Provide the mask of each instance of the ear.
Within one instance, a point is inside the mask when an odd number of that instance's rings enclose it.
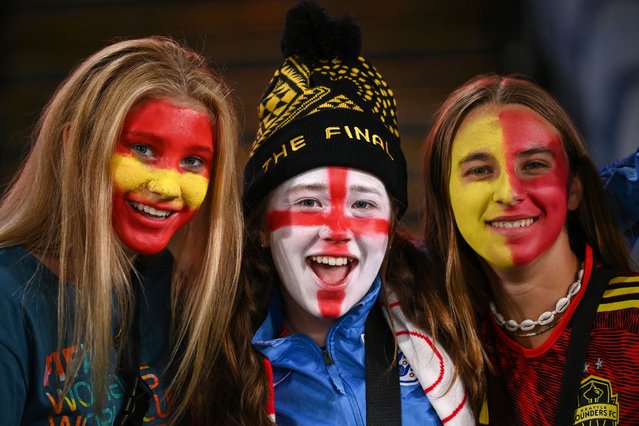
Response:
[[[583,187],[582,182],[580,176],[576,175],[571,180],[568,196],[567,204],[567,208],[570,212],[576,210],[579,205],[583,195]]]

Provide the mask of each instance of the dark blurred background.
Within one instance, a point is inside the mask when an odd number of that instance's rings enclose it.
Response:
[[[585,135],[596,163],[602,165],[636,150],[639,127],[639,0],[317,0],[332,15],[350,13],[362,27],[364,56],[371,60],[388,81],[396,94],[400,129],[410,171],[410,209],[404,220],[410,229],[416,226],[421,195],[419,161],[421,145],[435,110],[449,92],[472,76],[486,71],[526,73],[553,93],[569,111]],[[251,142],[256,129],[256,107],[262,92],[282,59],[279,46],[286,12],[296,0],[226,0],[204,1],[150,0],[2,0],[0,7],[0,100],[0,192],[5,188],[29,147],[31,130],[42,108],[57,86],[81,59],[114,40],[151,35],[168,35],[180,40],[209,57],[213,65],[234,86],[242,130],[243,153]]]

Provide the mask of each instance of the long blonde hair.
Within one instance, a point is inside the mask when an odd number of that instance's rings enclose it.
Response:
[[[134,105],[146,98],[162,98],[204,105],[211,114],[214,130],[215,159],[207,199],[192,222],[184,228],[174,251],[175,259],[172,282],[173,344],[172,357],[176,373],[170,389],[174,396],[174,416],[199,411],[197,392],[207,379],[229,324],[231,301],[235,296],[240,265],[242,234],[241,213],[236,172],[237,123],[228,87],[208,66],[203,57],[166,37],[151,37],[118,42],[104,48],[83,61],[60,86],[44,110],[35,130],[33,148],[0,204],[0,247],[22,245],[33,253],[52,258],[58,263],[58,341],[66,328],[75,344],[82,342],[91,359],[98,400],[103,397],[109,371],[109,351],[113,346],[111,302],[120,308],[121,317],[126,319],[134,300],[130,282],[131,264],[112,229],[112,196],[111,157],[126,115]],[[70,286],[67,282],[72,282],[75,295],[69,310],[64,309]],[[123,322],[120,332],[128,325]]]
[[[572,248],[582,256],[585,243],[591,245],[601,261],[608,266],[620,270],[628,269],[629,256],[621,234],[611,222],[605,196],[596,168],[590,159],[581,136],[565,111],[550,95],[539,86],[523,77],[489,74],[475,77],[464,84],[450,95],[436,113],[433,125],[426,139],[423,162],[424,193],[424,241],[436,260],[441,258],[446,274],[446,285],[450,301],[450,311],[458,326],[462,342],[477,368],[478,378],[484,373],[480,362],[484,357],[479,338],[478,323],[487,312],[489,291],[487,279],[479,263],[478,257],[465,241],[457,229],[450,201],[449,186],[452,143],[459,126],[470,111],[485,104],[498,105],[516,104],[526,106],[539,114],[559,131],[572,176],[579,176],[584,188],[583,197],[577,209],[568,215],[568,231]],[[478,383],[478,390],[483,389],[483,383]]]

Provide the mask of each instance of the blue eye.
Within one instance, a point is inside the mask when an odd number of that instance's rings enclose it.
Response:
[[[196,156],[191,156],[184,158],[181,162],[181,166],[189,170],[197,172],[198,171],[202,170],[205,164],[204,160]]]
[[[155,155],[154,154],[153,150],[148,145],[144,144],[133,144],[130,149],[137,155],[141,157],[151,158]]]

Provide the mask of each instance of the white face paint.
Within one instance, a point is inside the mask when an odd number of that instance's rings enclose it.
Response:
[[[383,183],[372,175],[349,168],[323,167],[303,173],[283,183],[272,192],[267,207],[267,220],[269,232],[269,241],[274,262],[286,292],[302,309],[319,318],[337,318],[345,314],[367,293],[379,271],[386,252],[390,229],[391,202]]]

